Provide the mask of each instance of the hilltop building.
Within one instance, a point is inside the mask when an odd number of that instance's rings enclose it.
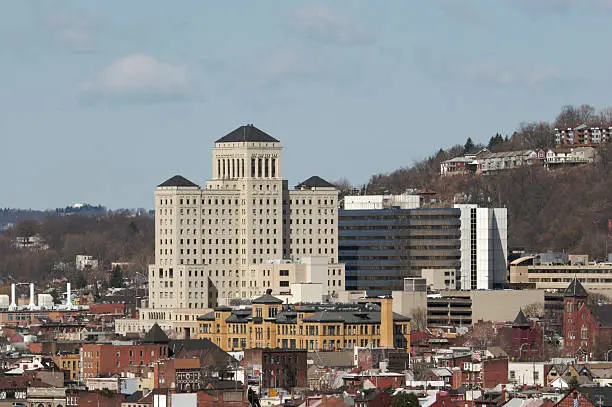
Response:
[[[555,144],[558,146],[585,146],[596,147],[608,141],[612,133],[612,127],[603,127],[593,126],[589,127],[584,124],[582,124],[574,128],[555,128]]]

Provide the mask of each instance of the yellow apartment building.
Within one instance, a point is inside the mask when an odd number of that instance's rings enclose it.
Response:
[[[53,356],[53,360],[56,365],[62,370],[68,372],[68,379],[75,382],[80,381],[80,354],[61,354]]]
[[[392,297],[381,297],[378,304],[374,302],[366,304],[335,304],[291,305],[285,304],[279,299],[268,293],[253,300],[250,308],[242,309],[233,309],[229,307],[217,307],[213,311],[198,318],[198,338],[210,340],[225,351],[234,351],[252,348],[270,348],[303,349],[310,351],[339,349],[370,346],[388,348],[401,348],[409,350],[410,338],[410,318],[392,312]]]

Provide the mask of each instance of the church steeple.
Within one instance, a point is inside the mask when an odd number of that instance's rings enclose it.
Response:
[[[531,327],[532,325],[523,312],[521,308],[512,325],[514,327]]]
[[[577,298],[586,298],[587,296],[587,292],[586,290],[581,283],[577,278],[574,278],[570,284],[567,288],[564,293],[564,297]]]

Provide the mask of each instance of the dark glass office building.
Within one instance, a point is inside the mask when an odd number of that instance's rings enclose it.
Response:
[[[452,208],[419,208],[414,209],[340,210],[339,215],[338,235],[339,253],[339,262],[346,264],[345,279],[345,286],[347,290],[379,289],[384,290],[403,290],[405,277],[421,277],[421,269],[460,269],[460,210]]]

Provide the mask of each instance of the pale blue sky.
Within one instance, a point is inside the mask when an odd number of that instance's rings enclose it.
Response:
[[[552,120],[562,105],[588,103],[600,108],[608,106],[612,78],[610,49],[612,0],[352,1],[319,2],[315,1],[40,1],[16,0],[3,2],[0,17],[0,142],[2,183],[0,207],[54,208],[80,201],[112,207],[151,207],[153,187],[178,172],[201,185],[210,175],[210,152],[214,141],[240,125],[250,122],[280,140],[285,147],[284,174],[291,186],[314,174],[330,180],[345,177],[357,185],[366,182],[371,175],[405,166],[444,147],[463,142],[469,136],[484,143],[495,132],[510,133],[523,121]]]

